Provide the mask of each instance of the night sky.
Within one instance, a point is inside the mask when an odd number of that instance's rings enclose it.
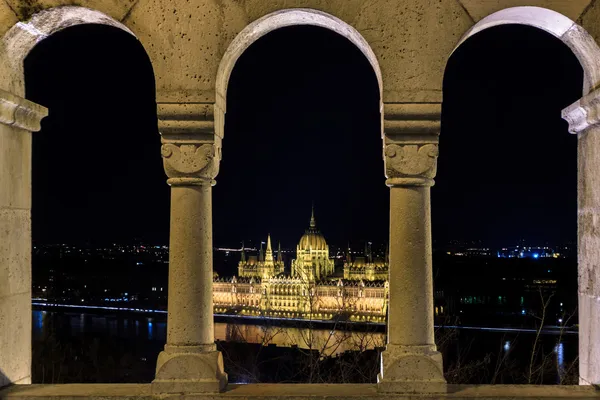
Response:
[[[268,232],[285,247],[293,247],[309,224],[311,202],[315,204],[317,224],[330,243],[343,245],[348,241],[386,242],[388,235],[389,190],[384,184],[376,78],[367,60],[349,41],[322,28],[295,27],[277,30],[258,41],[239,59],[230,80],[221,170],[214,188],[214,245],[237,246],[241,240],[261,240]],[[576,137],[568,133],[559,111],[581,97],[582,71],[576,59],[560,41],[534,28],[507,25],[480,33],[460,47],[449,61],[444,80],[444,100],[438,174],[432,192],[433,237],[438,245],[452,239],[481,240],[493,244],[511,244],[522,238],[534,244],[565,242],[576,238]],[[25,61],[27,98],[49,107],[50,115],[42,122],[42,131],[34,134],[33,161],[33,240],[39,243],[129,242],[135,239],[160,244],[168,242],[169,192],[160,157],[160,142],[157,130],[152,67],[141,45],[131,36],[114,28],[99,26],[72,27],[41,42]]]

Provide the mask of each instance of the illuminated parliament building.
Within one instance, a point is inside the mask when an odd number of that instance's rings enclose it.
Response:
[[[231,278],[223,278],[215,277],[213,284],[213,296],[215,313],[288,318],[298,318],[318,320],[328,320],[338,316],[354,321],[384,322],[386,317],[388,297],[388,260],[374,260],[369,250],[364,257],[357,257],[352,261],[349,250],[346,256],[343,278],[335,276],[334,260],[330,258],[328,246],[324,237],[317,228],[313,210],[309,227],[301,238],[296,248],[296,258],[291,261],[291,274],[284,273],[284,264],[280,245],[275,257],[272,247],[270,234],[267,238],[266,251],[261,246],[258,256],[247,256],[242,245],[241,258],[238,265],[238,275]]]

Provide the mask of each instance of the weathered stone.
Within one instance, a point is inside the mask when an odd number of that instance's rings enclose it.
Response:
[[[30,217],[31,197],[31,130],[39,129],[41,119],[48,113],[45,108],[14,95],[0,90],[0,387],[12,382],[30,383],[31,347],[31,225]]]
[[[309,25],[330,29],[354,43],[370,62],[379,86],[382,106],[383,152],[391,198],[389,346],[383,356],[380,390],[391,392],[439,392],[445,385],[440,374],[442,363],[433,341],[431,290],[431,246],[429,189],[436,174],[443,74],[447,58],[460,43],[486,28],[506,24],[523,24],[546,30],[569,46],[584,68],[583,94],[588,94],[600,86],[600,51],[592,36],[599,37],[600,5],[589,0],[535,0],[526,4],[543,7],[512,7],[526,3],[520,0],[244,0],[239,1],[91,0],[85,3],[89,8],[72,5],[72,0],[7,0],[0,4],[0,88],[11,93],[0,92],[0,214],[4,225],[0,225],[0,305],[17,304],[17,312],[29,313],[23,302],[30,264],[28,260],[31,156],[31,130],[37,130],[46,110],[22,99],[24,91],[23,60],[36,44],[58,31],[80,24],[104,24],[136,35],[147,50],[155,72],[163,162],[172,191],[169,319],[167,345],[159,360],[154,388],[160,393],[220,391],[225,379],[220,355],[214,351],[212,327],[212,251],[211,189],[219,170],[226,108],[227,84],[238,57],[257,39],[284,26]],[[573,132],[579,133],[579,256],[582,383],[600,383],[600,338],[598,317],[600,240],[597,234],[600,204],[600,173],[596,94],[584,98],[565,113]],[[21,350],[0,330],[0,353],[11,354],[11,364],[0,357],[0,370],[13,382],[26,382],[30,348],[28,344]],[[12,318],[12,312],[0,307],[2,318]],[[583,27],[572,22],[580,17]]]
[[[600,384],[600,270],[598,262],[600,258],[600,173],[600,101],[600,90],[596,90],[563,110],[563,118],[569,122],[569,131],[578,135],[578,245],[579,339],[579,372],[581,384]]]

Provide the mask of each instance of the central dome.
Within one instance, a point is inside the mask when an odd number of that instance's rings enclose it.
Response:
[[[301,238],[297,248],[302,251],[317,250],[327,250],[327,244],[324,237],[316,228],[316,224],[314,216],[314,209],[311,216],[309,228]]]
[[[315,231],[311,230],[307,230],[305,234],[301,238],[298,246],[300,250],[306,250],[304,251],[313,250],[327,250],[327,245],[325,239],[321,233],[315,230]]]

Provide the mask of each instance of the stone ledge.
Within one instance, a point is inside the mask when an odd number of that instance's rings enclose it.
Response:
[[[220,398],[251,399],[267,399],[284,398],[300,400],[304,399],[327,398],[331,400],[349,398],[379,399],[390,398],[406,400],[418,398],[437,399],[471,399],[475,398],[490,399],[541,399],[545,400],[564,399],[600,399],[600,391],[592,386],[564,386],[504,385],[448,385],[448,392],[444,394],[427,395],[378,393],[376,384],[254,384],[242,385],[230,384],[225,392],[218,394],[204,394],[184,395],[188,399],[202,398],[207,400]],[[171,397],[175,396],[152,396],[150,384],[66,384],[62,385],[13,385],[0,391],[0,400],[61,400],[87,398],[96,400],[113,399],[149,399]],[[175,397],[184,398],[181,393]]]
[[[0,123],[6,125],[13,126],[33,132],[41,130],[40,124],[42,119],[48,115],[48,110],[42,106],[3,90],[0,90]]]

